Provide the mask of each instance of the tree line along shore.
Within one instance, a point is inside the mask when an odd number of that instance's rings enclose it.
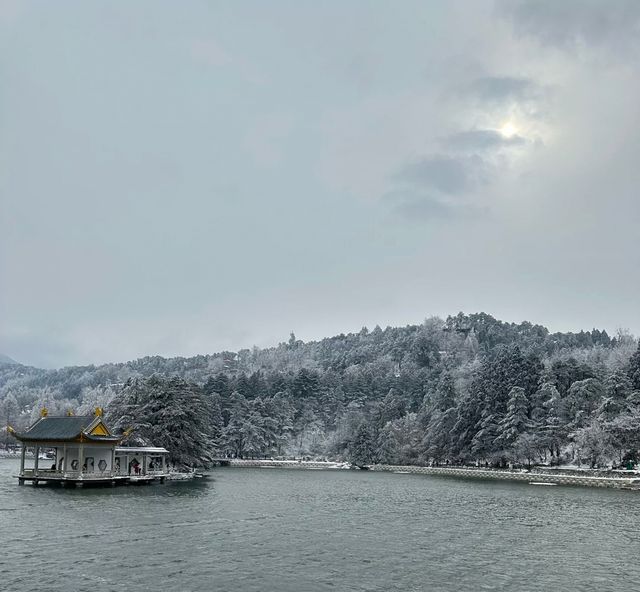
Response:
[[[304,456],[351,462],[358,465],[410,465],[480,463],[489,467],[574,465],[590,467],[635,466],[640,448],[640,349],[636,339],[623,330],[612,336],[598,329],[576,333],[550,333],[545,327],[527,322],[517,324],[502,322],[485,313],[461,314],[443,319],[431,317],[421,324],[360,331],[305,343],[294,336],[274,348],[258,348],[185,358],[148,357],[125,363],[46,370],[10,363],[0,364],[0,425],[21,428],[33,422],[42,406],[51,414],[80,413],[104,406],[111,425],[134,429],[131,438],[140,445],[150,441],[171,451],[176,464],[207,467],[216,457]],[[5,428],[3,443],[12,441]]]

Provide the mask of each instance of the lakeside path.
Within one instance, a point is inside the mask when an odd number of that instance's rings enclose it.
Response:
[[[384,465],[380,464],[367,467],[372,471],[379,471],[471,479],[516,481],[529,483],[574,486],[640,490],[640,475],[633,473],[629,476],[606,476],[598,475],[584,471],[585,475],[575,474],[583,471],[574,471],[566,472],[534,469],[529,472],[521,470],[500,470],[465,467],[428,467],[422,466]],[[315,461],[286,461],[264,460],[224,459],[224,464],[232,467],[247,468],[272,468],[316,470],[321,469],[344,469],[348,466],[342,463]]]

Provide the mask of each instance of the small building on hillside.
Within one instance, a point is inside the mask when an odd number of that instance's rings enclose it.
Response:
[[[11,431],[22,444],[19,479],[19,485],[29,480],[36,485],[40,482],[58,482],[63,485],[67,483],[77,485],[107,483],[114,485],[121,483],[147,483],[156,480],[164,481],[168,473],[166,458],[168,454],[167,449],[154,447],[133,447],[119,446],[129,433],[112,433],[103,420],[102,411],[99,407],[93,416],[49,416],[46,409],[42,410],[40,419],[22,433]],[[25,467],[28,448],[33,450],[33,467]]]

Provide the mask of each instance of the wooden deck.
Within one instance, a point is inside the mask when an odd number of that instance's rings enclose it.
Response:
[[[18,480],[20,485],[29,482],[35,485],[44,484],[64,486],[68,484],[72,486],[92,486],[107,485],[112,486],[130,484],[149,484],[155,482],[164,482],[168,475],[166,472],[154,471],[144,475],[127,475],[104,473],[84,473],[69,471],[65,472],[49,470],[41,470],[25,469],[23,473],[15,476]]]

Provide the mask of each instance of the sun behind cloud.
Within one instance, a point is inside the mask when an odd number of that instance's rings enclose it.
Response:
[[[506,138],[510,138],[518,135],[519,130],[513,121],[506,121],[498,130],[501,135]]]
[[[506,121],[498,130],[501,135],[506,138],[510,138],[514,136],[518,135],[519,130],[513,121]]]

